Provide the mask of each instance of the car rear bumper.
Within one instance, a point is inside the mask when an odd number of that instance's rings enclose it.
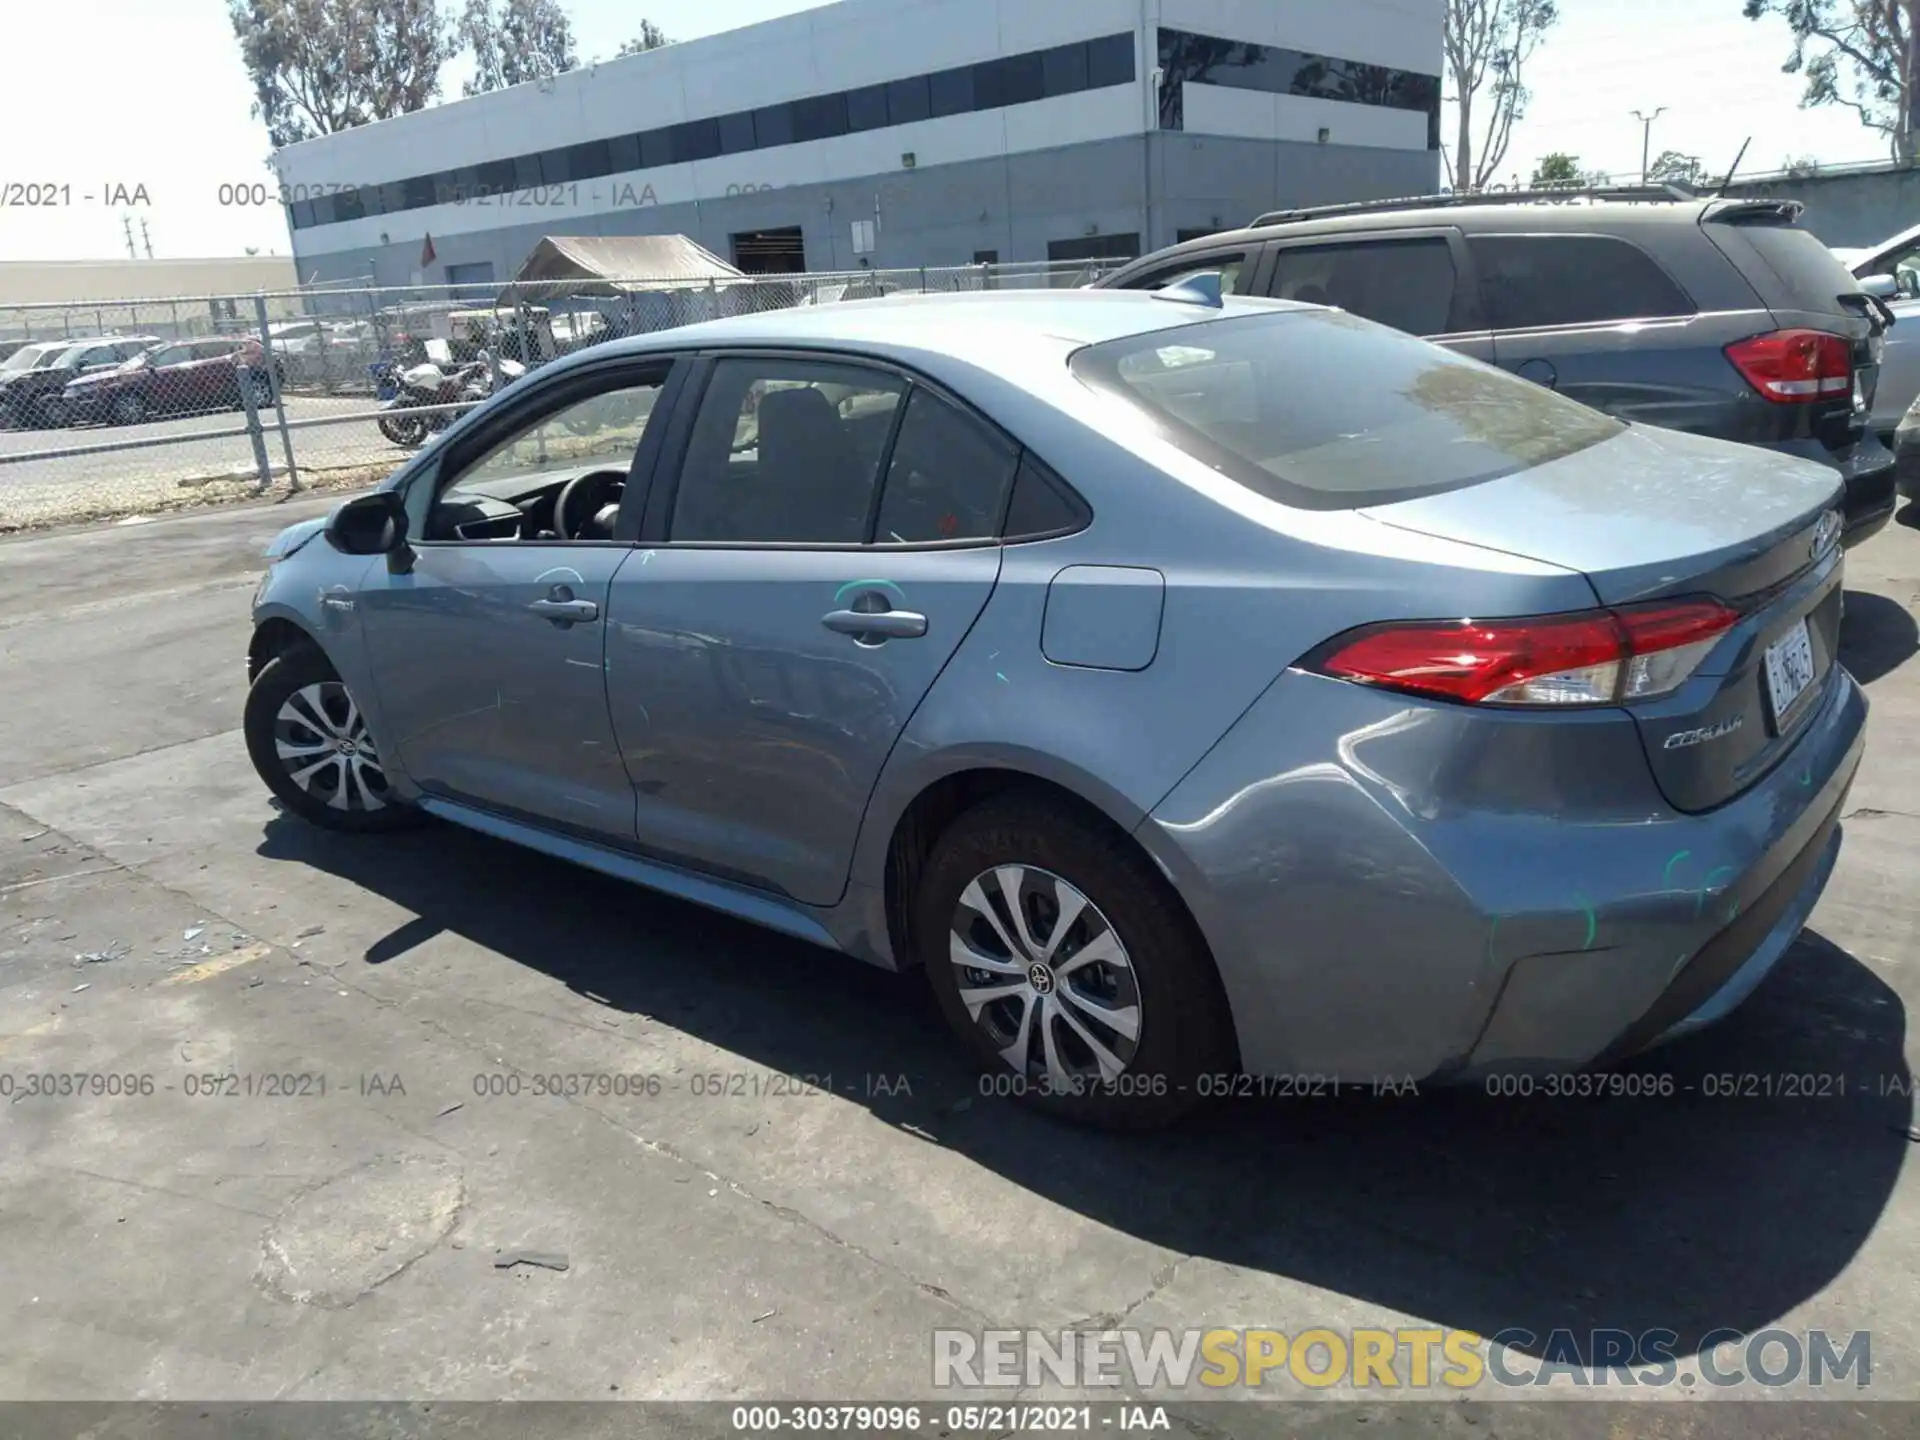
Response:
[[[1843,503],[1843,545],[1851,549],[1875,535],[1889,522],[1897,504],[1897,467],[1895,454],[1874,432],[1867,431],[1849,448],[1833,452],[1816,440],[1786,442],[1766,447],[1805,457],[1838,471],[1846,487]]]
[[[1253,1073],[1321,1076],[1346,1082],[1474,1078],[1495,1072],[1564,1070],[1609,1061],[1730,1011],[1790,945],[1831,871],[1839,814],[1864,748],[1865,695],[1837,665],[1824,680],[1819,712],[1775,767],[1734,800],[1697,816],[1673,811],[1655,788],[1630,717],[1615,710],[1544,716],[1431,704],[1295,671],[1284,675],[1136,832],[1178,886],[1212,948],[1233,1013],[1244,1066]]]

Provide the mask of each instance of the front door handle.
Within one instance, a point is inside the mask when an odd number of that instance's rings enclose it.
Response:
[[[571,588],[563,583],[552,586],[547,597],[530,603],[528,609],[562,627],[579,622],[592,621],[598,618],[599,610],[596,602],[576,598]]]
[[[821,623],[828,629],[864,640],[919,638],[928,634],[928,618],[923,614],[898,610],[871,612],[842,609],[833,611],[822,617]]]

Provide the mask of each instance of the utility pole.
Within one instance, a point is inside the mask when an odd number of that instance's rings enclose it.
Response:
[[[123,231],[130,259],[139,259],[132,233],[132,216],[123,214]]]
[[[147,259],[154,258],[148,227],[147,219],[143,216],[140,221],[141,237]]]
[[[1645,186],[1649,178],[1650,136],[1652,123],[1669,107],[1659,107],[1649,116],[1637,110],[1632,112],[1633,116],[1643,124],[1643,157],[1641,183]]]

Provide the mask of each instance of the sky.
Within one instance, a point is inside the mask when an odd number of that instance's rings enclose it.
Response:
[[[0,260],[124,258],[129,225],[138,253],[164,258],[292,252],[279,206],[248,204],[249,186],[274,184],[265,128],[249,117],[252,96],[222,0],[86,0],[85,5],[17,5],[7,23],[10,54],[84,58],[84,64],[15,65],[1,94]],[[1527,77],[1534,98],[1501,171],[1524,179],[1543,154],[1561,150],[1621,180],[1638,178],[1643,128],[1630,112],[1667,107],[1652,128],[1652,151],[1676,148],[1722,174],[1748,136],[1753,139],[1741,171],[1774,170],[1790,157],[1813,156],[1826,163],[1886,158],[1886,142],[1843,109],[1801,111],[1799,79],[1779,73],[1792,45],[1783,21],[1745,21],[1739,0],[1559,0],[1563,18],[1534,55]],[[568,0],[582,59],[611,57],[645,15],[676,40],[696,38],[812,7],[810,0]],[[463,66],[444,71],[443,96],[458,96]]]

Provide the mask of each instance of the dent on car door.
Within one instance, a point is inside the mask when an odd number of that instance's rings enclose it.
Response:
[[[631,844],[634,801],[607,711],[604,638],[610,581],[634,551],[595,517],[618,505],[669,370],[666,362],[640,362],[588,378],[564,377],[529,393],[491,425],[474,430],[421,479],[429,493],[409,496],[412,562],[397,572],[377,566],[363,583],[361,606],[369,666],[391,749],[407,776],[430,795],[608,842]],[[569,515],[557,525],[555,505],[565,494]]]
[[[985,605],[999,576],[999,515],[1018,460],[1017,446],[954,401],[896,372],[861,363],[763,355],[710,361],[697,407],[687,415],[669,484],[656,485],[640,559],[614,578],[607,646],[609,704],[637,798],[637,841],[657,857],[814,904],[833,904],[843,894],[864,809],[894,743]]]

